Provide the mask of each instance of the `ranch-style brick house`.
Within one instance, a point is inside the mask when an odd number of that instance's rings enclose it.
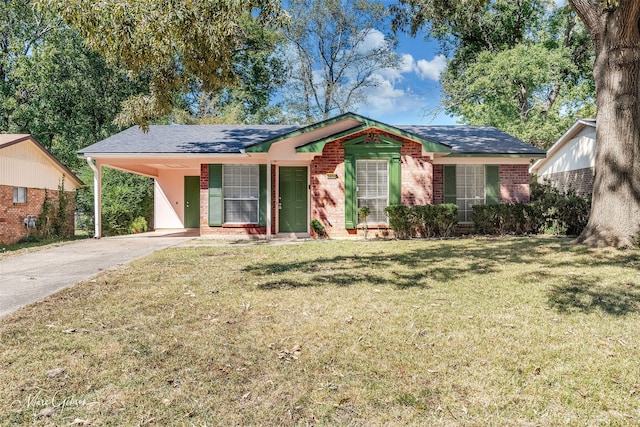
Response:
[[[474,203],[529,202],[529,167],[532,160],[545,157],[544,152],[492,127],[452,126],[392,126],[352,113],[348,113],[310,126],[262,125],[175,125],[151,126],[147,133],[133,127],[79,151],[93,169],[95,187],[101,189],[101,167],[110,167],[154,178],[155,202],[154,220],[156,229],[198,229],[200,235],[251,235],[269,238],[273,235],[309,236],[309,222],[316,218],[324,224],[329,235],[336,237],[355,234],[359,225],[357,211],[360,206],[369,206],[371,213],[367,221],[368,228],[386,227],[385,207],[392,204],[416,205],[421,204],[456,203],[461,224],[470,222]],[[100,191],[96,191],[96,219],[101,217]],[[100,223],[96,220],[96,236],[100,237]]]

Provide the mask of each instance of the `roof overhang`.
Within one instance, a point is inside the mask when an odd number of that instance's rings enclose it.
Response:
[[[581,119],[575,122],[548,150],[545,157],[535,162],[529,169],[529,173],[536,174],[546,162],[550,159],[572,139],[587,126],[595,128],[596,124],[595,120],[589,119]]]
[[[37,147],[46,157],[50,159],[54,166],[59,170],[62,175],[71,180],[76,187],[81,187],[85,185],[70,169],[61,162],[52,154],[30,134],[2,134],[0,138],[0,149],[28,141]]]
[[[451,147],[445,144],[429,140],[394,127],[353,113],[347,113],[340,116],[285,134],[273,139],[245,148],[244,153],[265,153],[270,151],[273,146],[285,142],[293,145],[297,154],[320,154],[327,143],[332,141],[354,137],[371,132],[384,135],[390,138],[415,141],[421,144],[425,153],[451,153]]]

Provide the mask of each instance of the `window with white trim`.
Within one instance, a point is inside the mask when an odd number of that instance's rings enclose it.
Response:
[[[366,160],[356,159],[356,180],[357,208],[359,209],[365,205],[371,210],[366,222],[370,223],[387,223],[387,219],[384,210],[389,204],[389,187],[388,160]]]
[[[24,187],[14,187],[13,192],[13,203],[26,203],[27,199],[27,189]]]
[[[485,165],[456,165],[456,201],[458,208],[458,218],[459,222],[469,222],[473,221],[473,211],[472,206],[480,204],[485,204],[486,197],[485,188]]]
[[[257,224],[259,220],[259,165],[223,165],[223,217],[225,223],[248,224]]]

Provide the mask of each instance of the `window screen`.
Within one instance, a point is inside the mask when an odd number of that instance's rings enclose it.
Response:
[[[259,219],[259,165],[223,165],[223,198],[224,208],[223,213],[224,223],[257,224]]]
[[[357,209],[366,206],[370,209],[370,214],[366,220],[370,223],[386,223],[387,219],[384,210],[388,205],[388,160],[356,160]]]
[[[479,204],[485,204],[485,165],[457,165],[456,170],[456,200],[458,208],[458,218],[459,222],[471,222],[473,211],[472,206]]]

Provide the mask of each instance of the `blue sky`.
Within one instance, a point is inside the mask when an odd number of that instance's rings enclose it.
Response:
[[[410,36],[405,33],[398,33],[398,45],[396,51],[401,59],[399,67],[394,70],[386,70],[378,75],[381,80],[379,86],[369,91],[369,98],[367,104],[360,107],[358,113],[393,125],[412,124],[437,125],[452,125],[457,123],[456,119],[445,114],[440,103],[441,89],[439,78],[446,65],[446,58],[439,54],[439,44],[434,40],[425,40],[424,35]],[[395,4],[397,0],[380,0],[387,6]]]
[[[441,88],[439,80],[446,63],[445,57],[439,54],[439,47],[436,41],[427,41],[421,36],[413,38],[405,34],[400,34],[398,46],[396,50],[401,59],[399,67],[391,70],[383,70],[378,76],[380,83],[378,87],[369,89],[368,94],[368,102],[359,108],[358,112],[363,115],[392,125],[413,124],[436,125],[452,125],[457,123],[455,118],[447,115],[443,112],[440,102]]]

